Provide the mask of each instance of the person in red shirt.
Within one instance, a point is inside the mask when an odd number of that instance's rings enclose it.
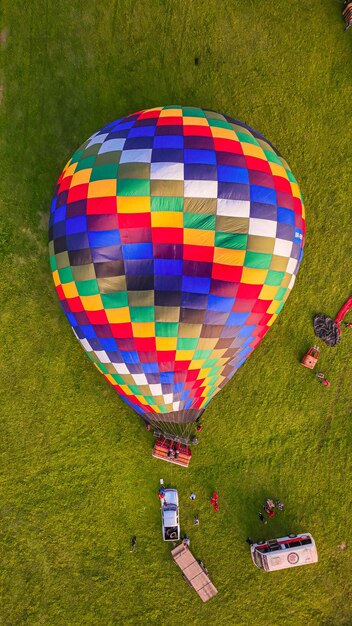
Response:
[[[164,499],[165,495],[165,491],[164,487],[161,487],[158,493],[158,496],[160,500]]]
[[[219,506],[218,502],[215,502],[213,506],[214,511],[218,511],[219,510]]]
[[[213,492],[213,493],[210,499],[210,504],[213,505],[218,504],[218,496],[217,492]]]
[[[275,514],[275,504],[272,499],[269,498],[263,507],[265,512],[268,516],[269,518],[273,518]]]

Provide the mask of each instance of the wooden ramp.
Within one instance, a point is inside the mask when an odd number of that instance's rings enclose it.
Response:
[[[218,593],[217,589],[215,588],[205,570],[195,558],[187,547],[182,544],[173,549],[171,553],[174,560],[181,570],[186,581],[191,585],[201,598],[203,602],[207,601]]]

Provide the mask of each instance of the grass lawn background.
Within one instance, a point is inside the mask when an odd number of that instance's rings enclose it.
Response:
[[[152,624],[301,625],[348,626],[352,623],[351,460],[351,362],[352,332],[347,329],[337,349],[322,347],[320,368],[333,383],[330,389],[323,388],[298,362],[307,347],[315,343],[311,317],[321,311],[334,316],[351,291],[351,76],[352,32],[344,33],[339,2],[323,0],[278,1],[152,0],[103,2],[3,0],[1,13],[0,128],[0,264],[0,355],[1,430],[0,435],[0,623],[8,626],[27,624],[51,626]],[[151,459],[152,437],[91,365],[73,335],[59,305],[50,274],[47,247],[47,218],[55,183],[66,161],[81,143],[104,124],[139,109],[166,104],[182,104],[214,109],[244,121],[263,133],[287,159],[302,188],[307,212],[307,240],[305,254],[296,285],[281,315],[261,345],[207,409],[200,445],[195,449],[189,471]],[[190,534],[193,554],[204,561],[220,594],[205,605],[186,584],[170,557],[170,546],[162,541],[157,490],[160,477],[179,489],[181,528]],[[245,537],[311,531],[318,545],[319,565],[270,574],[262,573],[252,565]],[[287,508],[263,531],[256,517],[263,498],[280,496]],[[220,512],[214,514],[207,501],[214,487],[220,494]],[[131,535],[137,534],[138,550],[130,554]],[[192,527],[194,512],[199,513],[200,527]],[[192,489],[198,495],[194,504],[188,500]],[[345,552],[337,546],[347,541]]]

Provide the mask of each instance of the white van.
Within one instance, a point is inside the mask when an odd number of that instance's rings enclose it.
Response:
[[[306,534],[292,535],[259,543],[253,543],[251,546],[251,556],[254,564],[259,568],[266,571],[272,571],[314,563],[318,561],[318,556],[314,540],[310,533],[304,533]]]
[[[164,541],[179,541],[180,539],[179,507],[178,493],[176,489],[165,489],[164,494],[164,498],[161,499],[162,532]]]

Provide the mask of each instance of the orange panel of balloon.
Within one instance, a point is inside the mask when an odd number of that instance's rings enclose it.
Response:
[[[140,111],[109,124],[90,137],[73,155],[59,178],[52,203],[50,221],[50,256],[54,282],[62,307],[77,338],[91,360],[124,401],[146,421],[164,432],[189,440],[194,424],[209,402],[229,380],[261,341],[279,314],[294,284],[303,252],[305,228],[304,206],[298,185],[286,161],[263,136],[242,122],[212,111],[189,107],[167,106]]]

